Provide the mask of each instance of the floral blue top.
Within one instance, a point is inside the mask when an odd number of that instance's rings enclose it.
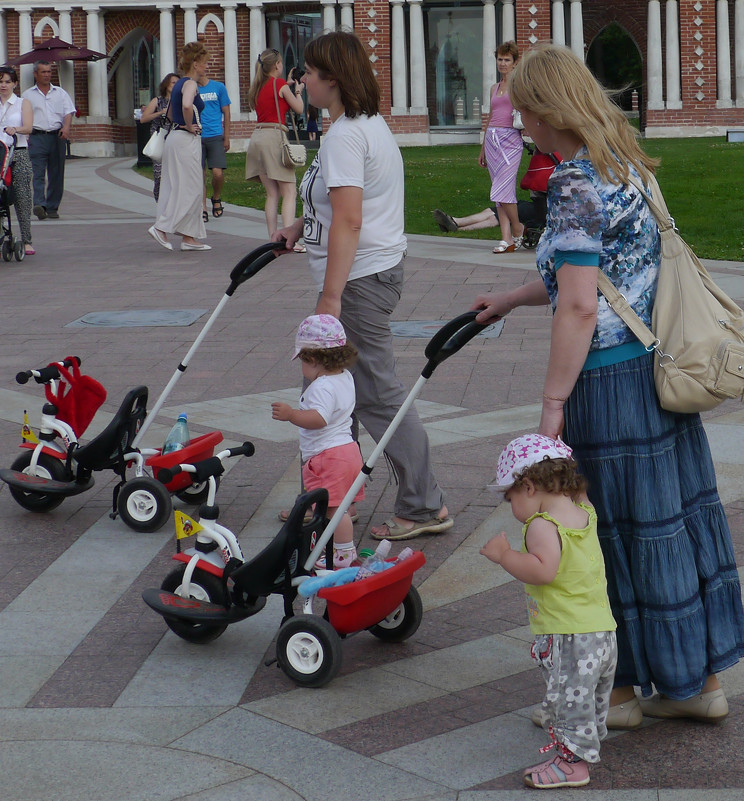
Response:
[[[597,254],[600,268],[627,299],[634,310],[649,327],[661,257],[660,236],[655,218],[639,191],[631,184],[626,186],[604,182],[588,158],[587,148],[582,148],[572,160],[562,162],[555,169],[548,183],[548,211],[546,225],[536,251],[537,265],[555,311],[558,292],[556,269],[556,254],[568,253],[586,256],[579,263],[596,264]],[[598,290],[598,319],[590,351],[613,347],[637,340],[620,318],[610,309],[604,297]],[[638,178],[637,172],[631,167],[632,176]]]

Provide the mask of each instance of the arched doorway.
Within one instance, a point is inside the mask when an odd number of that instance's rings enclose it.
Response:
[[[620,107],[630,115],[633,110],[633,91],[638,92],[638,109],[643,109],[643,65],[640,51],[635,41],[623,27],[615,21],[608,25],[594,38],[587,52],[586,64],[603,86],[616,92],[614,98]]]

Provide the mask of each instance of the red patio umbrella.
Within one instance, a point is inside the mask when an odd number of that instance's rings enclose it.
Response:
[[[55,37],[35,45],[31,51],[14,58],[9,59],[9,63],[13,65],[20,65],[33,63],[37,61],[45,61],[54,62],[70,60],[92,61],[107,58],[107,54],[79,47]]]

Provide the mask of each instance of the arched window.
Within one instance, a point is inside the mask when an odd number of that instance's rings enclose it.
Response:
[[[133,108],[139,108],[146,104],[156,95],[159,82],[157,78],[158,73],[157,68],[159,59],[158,42],[151,34],[145,34],[139,40],[132,43],[133,97]]]

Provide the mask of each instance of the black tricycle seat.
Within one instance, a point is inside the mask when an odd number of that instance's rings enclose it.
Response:
[[[284,598],[285,618],[292,615],[292,603],[298,592],[291,582],[296,576],[309,574],[304,567],[317,538],[321,535],[327,523],[328,491],[323,488],[299,495],[288,518],[272,541],[254,557],[246,562],[232,561],[225,568],[223,582],[231,585],[227,594],[232,603],[226,607],[206,601],[183,597],[160,589],[146,589],[141,596],[148,606],[165,617],[171,617],[195,623],[219,623],[228,624],[240,621],[258,612],[266,603],[267,596],[280,593]],[[314,506],[312,519],[305,525],[304,520],[305,514]]]

